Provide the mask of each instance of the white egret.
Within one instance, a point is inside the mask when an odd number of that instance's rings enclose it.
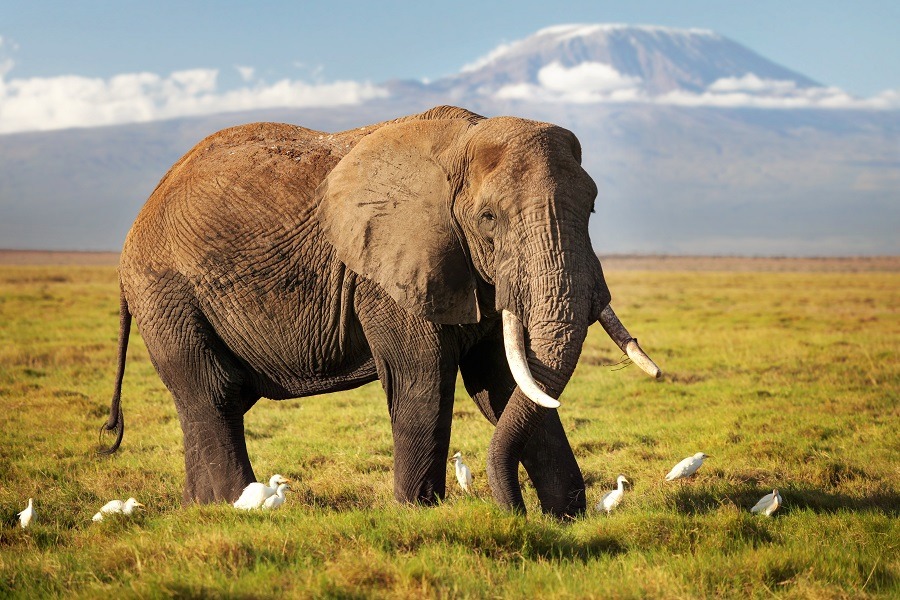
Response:
[[[27,507],[17,514],[19,518],[21,528],[25,528],[28,527],[34,518],[35,514],[33,506],[33,499],[29,498]]]
[[[131,516],[135,509],[145,507],[132,496],[125,501],[119,500],[112,500],[105,504],[91,519],[95,522],[99,522],[103,520],[105,515],[118,514],[123,514],[127,516]]]
[[[290,490],[291,489],[289,485],[284,483],[277,486],[276,493],[266,499],[262,508],[268,510],[275,509],[281,506],[285,500],[285,491]]]
[[[617,488],[605,494],[596,507],[598,511],[605,510],[608,515],[620,503],[624,496],[624,484],[629,482],[624,475],[619,475],[617,479]]]
[[[270,478],[268,486],[260,482],[253,482],[246,486],[238,500],[234,502],[234,507],[243,510],[250,510],[262,507],[264,503],[267,499],[275,494],[279,485],[289,483],[289,481],[279,474],[275,474]]]
[[[665,480],[670,481],[691,476],[702,466],[704,459],[710,457],[700,451],[692,456],[685,458],[672,468],[672,470],[666,475]]]
[[[750,510],[751,513],[763,514],[765,516],[771,516],[782,504],[782,498],[777,488],[773,490],[771,493],[764,496]]]
[[[463,463],[461,452],[457,452],[451,459],[451,462],[454,462],[456,475],[459,485],[464,492],[468,493],[472,493],[473,476],[468,466]]]

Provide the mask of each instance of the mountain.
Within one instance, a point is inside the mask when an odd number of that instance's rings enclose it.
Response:
[[[388,95],[358,105],[229,113],[149,123],[0,136],[0,248],[117,249],[141,205],[170,165],[204,136],[226,126],[258,120],[286,121],[325,131],[337,131],[420,111],[438,104],[458,104],[488,116],[507,114],[554,122],[575,131],[584,146],[584,163],[601,190],[590,228],[596,250],[604,252],[782,255],[900,254],[900,109],[876,109],[872,100],[856,98],[783,67],[714,32],[645,26],[571,25],[546,28],[525,39],[504,45],[452,75],[432,82],[392,81],[381,85]]]
[[[479,93],[496,93],[509,86],[541,85],[541,73],[547,73],[548,66],[558,65],[561,71],[603,65],[609,78],[597,82],[615,87],[634,84],[653,96],[679,90],[700,93],[716,81],[730,77],[739,78],[751,73],[763,80],[792,81],[801,87],[815,87],[819,85],[812,80],[769,61],[738,44],[711,31],[694,29],[686,30],[649,26],[630,26],[614,24],[565,25],[546,28],[526,39],[500,47],[486,57],[464,68],[462,72],[437,83],[436,87],[456,92]]]

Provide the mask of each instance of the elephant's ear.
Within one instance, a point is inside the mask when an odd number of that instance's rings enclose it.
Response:
[[[443,119],[386,125],[363,138],[334,168],[318,188],[318,219],[327,238],[336,250],[338,258],[354,272],[377,283],[400,305],[412,313],[433,322],[445,324],[475,323],[479,320],[474,278],[458,227],[454,222],[451,210],[453,177],[446,166],[447,152],[472,125],[462,119]]]

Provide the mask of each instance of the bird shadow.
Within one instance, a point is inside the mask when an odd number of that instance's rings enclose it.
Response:
[[[876,493],[860,497],[855,497],[840,493],[834,493],[808,486],[786,486],[778,488],[783,499],[782,513],[805,510],[817,513],[834,513],[842,511],[859,512],[879,512],[891,517],[900,516],[900,495],[894,492]],[[676,510],[686,514],[702,514],[712,512],[727,504],[731,504],[743,509],[749,509],[764,495],[772,492],[772,488],[765,488],[757,486],[741,486],[732,489],[723,494],[719,491],[685,487],[673,492],[670,500]]]

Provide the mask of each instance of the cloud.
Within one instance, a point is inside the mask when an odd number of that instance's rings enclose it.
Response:
[[[537,102],[588,103],[642,102],[662,105],[728,107],[748,107],[778,109],[812,108],[825,109],[900,109],[900,90],[888,90],[870,98],[858,98],[838,88],[821,86],[801,87],[794,81],[765,79],[751,73],[742,76],[717,79],[700,93],[678,89],[662,95],[652,95],[645,91],[640,78],[621,74],[609,65],[595,62],[584,62],[572,67],[565,67],[556,61],[539,69],[535,83],[520,83],[505,85],[492,94],[498,99]]]
[[[612,67],[603,63],[589,62],[581,63],[571,68],[567,68],[555,62],[542,68],[538,74],[538,81],[546,88],[559,93],[601,94],[617,90],[636,87],[640,82],[640,78],[622,75]]]
[[[70,75],[46,78],[6,79],[11,66],[0,56],[0,133],[96,126],[148,121],[221,112],[282,107],[293,108],[355,104],[387,95],[386,91],[367,82],[344,81],[309,83],[299,80],[284,79],[270,84],[260,83],[221,91],[217,85],[218,71],[214,69],[193,69],[174,72],[165,77],[152,73],[134,73],[117,75],[108,79],[92,78]],[[254,73],[247,67],[238,67],[239,73],[247,79]]]
[[[762,79],[752,73],[748,73],[741,77],[730,77],[718,79],[708,87],[708,91],[719,93],[727,93],[740,91],[785,93],[794,91],[798,88],[794,81]]]
[[[7,37],[0,35],[0,79],[1,79],[12,70],[15,64],[14,59],[9,55],[18,51],[18,44]]]
[[[523,83],[507,85],[496,92],[496,97],[503,99],[513,99],[537,101],[584,103],[610,101],[632,101],[638,99],[640,95],[639,86],[641,82],[640,78],[623,75],[610,66],[602,63],[586,62],[568,68],[556,61],[541,68],[537,74],[537,84]]]
[[[239,74],[243,81],[248,82],[252,81],[256,70],[252,67],[248,66],[235,65],[235,69],[239,72]]]
[[[900,109],[900,93],[890,90],[871,98],[858,98],[836,87],[817,86],[807,87],[800,87],[794,81],[762,79],[753,74],[747,74],[739,78],[732,77],[720,79],[714,82],[701,93],[693,93],[682,91],[675,91],[655,97],[652,102],[659,104],[690,106],[743,107],[779,109],[813,108],[821,109]]]

